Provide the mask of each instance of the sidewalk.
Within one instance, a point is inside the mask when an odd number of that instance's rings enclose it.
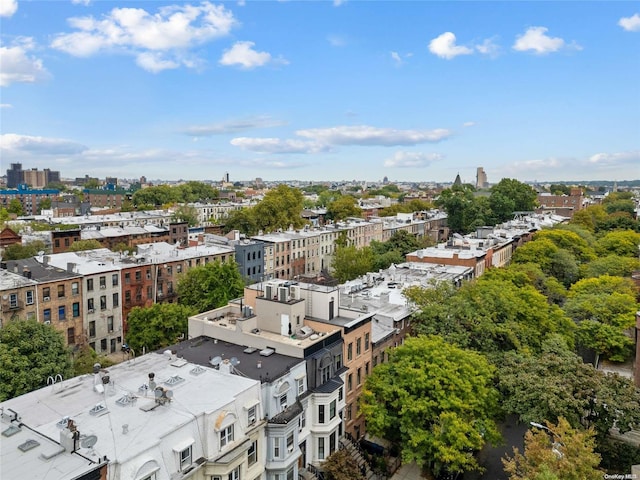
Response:
[[[391,480],[417,480],[425,478],[421,476],[421,470],[416,463],[412,463],[401,466],[391,478]]]

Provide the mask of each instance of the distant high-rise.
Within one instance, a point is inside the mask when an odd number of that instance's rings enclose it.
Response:
[[[459,173],[458,173],[455,178],[453,185],[457,186],[461,186],[462,184],[462,182]]]
[[[7,188],[17,188],[19,184],[23,183],[23,172],[21,163],[12,163],[7,171]]]
[[[482,166],[477,168],[476,183],[476,188],[480,189],[487,188],[488,188],[488,185],[487,176]]]

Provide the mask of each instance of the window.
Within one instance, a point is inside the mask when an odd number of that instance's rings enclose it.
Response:
[[[293,452],[294,448],[294,433],[292,432],[290,432],[287,437],[286,445],[287,447],[287,452],[289,453]]]
[[[34,291],[32,290],[27,290],[25,293],[25,300],[27,305],[31,305],[34,304]],[[17,295],[16,297],[16,307],[17,305]]]
[[[318,459],[322,459],[321,460],[325,458],[324,445],[324,439],[323,437],[319,437],[318,440]]]
[[[172,274],[172,266],[167,266],[166,268],[166,272],[168,276],[171,276]]]
[[[286,409],[287,407],[287,393],[285,393],[281,395],[279,400],[281,411]]]
[[[176,268],[176,272],[178,273],[182,273],[182,265],[177,265]]]
[[[335,431],[331,433],[329,439],[329,453],[330,455],[335,451],[336,447],[336,433]]]
[[[99,279],[99,284],[101,289],[105,289],[106,287],[106,276],[100,276]]]
[[[273,457],[276,458],[280,458],[280,449],[281,451],[280,442],[280,437],[274,437],[273,440]]]
[[[365,367],[365,376],[368,376],[369,375],[370,363],[368,362],[366,362]]]
[[[321,383],[323,384],[330,380],[331,374],[331,369],[330,365],[321,368]]]
[[[94,321],[90,321],[89,324],[89,336],[91,337],[95,337],[96,335],[96,322]]]
[[[58,285],[57,289],[58,293],[58,295],[57,293],[58,298],[64,298],[65,296],[65,286],[63,285]]]
[[[117,307],[119,304],[119,294],[117,293],[113,293],[112,298],[112,303],[113,307]]]
[[[114,317],[112,316],[108,316],[107,319],[107,329],[109,333],[113,332],[114,328]]]
[[[335,369],[336,371],[340,369],[342,366],[342,356],[341,354],[337,354],[334,359],[335,365]]]
[[[293,466],[289,468],[286,473],[286,480],[294,480],[294,468]]]
[[[350,391],[352,390],[353,386],[353,375],[350,373],[347,378],[347,390]]]
[[[340,387],[338,393],[338,400],[341,401],[342,401],[343,397],[343,387]]]
[[[303,412],[299,419],[298,424],[299,422],[299,429],[300,433],[305,427],[306,425],[306,412]]]
[[[117,274],[112,274],[112,286],[118,286],[119,282],[119,275]]]
[[[89,298],[87,301],[87,305],[88,311],[89,313],[93,313],[94,307],[94,300],[93,298]]]
[[[255,424],[256,420],[256,406],[253,406],[248,409],[247,413],[248,425],[252,425]]]
[[[318,408],[318,423],[325,423],[325,405],[319,405]]]
[[[49,301],[50,299],[50,288],[48,287],[44,287],[43,290],[43,295],[44,301]]]
[[[365,351],[369,349],[370,341],[370,335],[369,333],[365,333]]]
[[[377,365],[378,361],[378,356],[376,355],[374,356],[373,357],[373,367],[375,367]]]
[[[229,425],[220,431],[220,443],[221,447],[224,447],[233,441],[234,437],[233,425]]]
[[[125,284],[130,284],[131,280],[130,277],[130,273],[125,273]]]
[[[352,360],[353,356],[353,343],[349,343],[348,345],[347,354],[347,359],[348,361]]]
[[[51,309],[44,309],[43,314],[44,323],[47,324],[51,322]]]
[[[101,350],[102,352],[106,352],[107,350],[107,339],[102,339],[101,342]]]
[[[257,446],[258,442],[254,441],[249,447],[247,454],[248,458],[248,465],[250,466],[256,463],[258,459],[257,454]]]
[[[180,452],[180,469],[181,471],[188,467],[192,464],[192,447],[190,444],[190,446]]]
[[[59,306],[58,308],[58,312],[59,320],[61,321],[66,320],[66,310],[65,306]]]
[[[363,369],[359,368],[357,370],[357,385],[360,385],[361,383],[362,377],[361,370]]]
[[[151,271],[148,267],[146,270],[146,279],[151,279]]]
[[[297,388],[297,393],[298,395],[302,395],[304,392],[304,378],[300,378],[296,380]]]
[[[361,354],[361,346],[362,340],[361,338],[357,338],[356,343],[356,356],[360,356]]]
[[[93,291],[93,279],[87,279],[87,291]]]
[[[330,404],[329,415],[330,419],[333,419],[336,415],[336,400],[333,400]]]
[[[127,290],[126,292],[125,290],[125,303],[130,303],[131,301],[131,291]]]
[[[72,327],[67,329],[67,343],[70,345],[75,344],[75,329]]]
[[[347,421],[350,421],[352,418],[352,404],[348,404],[346,408],[346,417]]]
[[[106,310],[107,308],[107,303],[106,296],[101,296],[100,299],[100,309],[102,310]]]
[[[138,271],[135,271],[135,279],[137,282],[141,281],[142,277],[142,272],[140,270],[136,270]]]
[[[238,466],[232,470],[229,474],[228,476],[228,480],[240,480],[240,466]]]

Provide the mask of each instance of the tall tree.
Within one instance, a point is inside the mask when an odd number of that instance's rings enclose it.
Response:
[[[176,343],[180,337],[187,334],[189,316],[197,313],[193,307],[171,303],[163,303],[144,308],[134,307],[128,316],[128,329],[126,340],[129,346],[135,351],[136,355],[142,354],[143,350],[149,351],[158,349]]]
[[[506,220],[512,217],[514,211],[533,211],[537,202],[537,192],[530,186],[514,179],[502,178],[500,182],[491,188],[491,192],[492,206],[495,205],[494,214],[502,221]],[[494,197],[501,200],[499,202],[493,201]]]
[[[360,470],[349,453],[346,450],[338,449],[328,456],[322,465],[325,480],[362,480],[363,478]]]
[[[359,249],[352,245],[336,246],[332,266],[332,273],[341,283],[355,278],[373,270],[373,254],[370,247],[364,247]]]
[[[336,221],[344,220],[349,217],[362,217],[362,211],[358,206],[355,197],[348,195],[343,195],[330,202],[327,206],[327,218]]]
[[[224,306],[231,300],[237,298],[243,294],[244,284],[236,263],[232,261],[223,263],[216,261],[202,266],[190,269],[179,279],[177,288],[179,304],[192,307],[199,313]]]
[[[593,431],[573,428],[565,419],[559,418],[557,425],[547,422],[546,425],[526,432],[524,455],[515,448],[513,457],[502,459],[510,480],[600,480],[607,477],[602,470],[598,469],[601,458],[594,450],[595,440]]]
[[[303,207],[303,198],[301,190],[281,184],[274,189],[268,191],[261,202],[260,202],[253,208],[254,218],[258,228],[265,232],[271,232],[279,229],[286,230],[291,226],[295,228],[299,228],[303,226],[305,222],[301,215]]]
[[[54,377],[59,374],[66,378],[71,376],[72,368],[69,350],[65,346],[62,334],[49,325],[45,325],[31,320],[27,321],[17,320],[4,325],[0,329],[0,402],[18,396],[46,385],[48,377]]]
[[[365,383],[360,405],[367,422],[367,429],[371,434],[385,438],[398,445],[404,462],[415,461],[432,469],[436,475],[447,472],[456,473],[480,469],[479,465],[473,454],[487,442],[495,442],[499,437],[493,418],[497,407],[497,393],[492,385],[494,370],[482,355],[453,346],[438,337],[407,337],[405,344],[391,351],[389,362],[377,366]]]
[[[632,257],[637,258],[640,253],[640,233],[630,230],[621,230],[617,231],[613,231],[606,234],[597,241],[597,251],[602,256],[610,254],[626,257]]]
[[[98,240],[92,239],[87,240],[82,240],[76,241],[69,247],[68,251],[73,252],[83,251],[103,248],[103,246]]]
[[[14,215],[20,216],[24,215],[24,210],[21,202],[17,198],[13,198],[9,203],[7,207],[7,211],[11,214],[16,214]]]
[[[443,190],[435,202],[436,206],[445,210],[447,214],[447,220],[449,228],[454,232],[461,233],[468,233],[475,229],[476,217],[475,197],[473,195],[474,187],[466,185],[454,185],[452,188]],[[485,224],[484,219],[479,224]]]
[[[43,241],[37,240],[24,245],[20,244],[13,244],[6,247],[2,256],[4,260],[14,260],[34,257],[41,251],[47,252],[50,250]]]
[[[196,226],[198,223],[198,214],[196,208],[188,205],[179,205],[174,211],[171,217],[172,221],[186,221],[190,227]]]

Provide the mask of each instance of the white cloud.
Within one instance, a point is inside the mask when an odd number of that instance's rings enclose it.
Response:
[[[326,128],[300,130],[295,133],[303,137],[313,139],[321,143],[332,145],[378,145],[382,146],[405,145],[412,145],[424,143],[437,142],[445,139],[453,133],[445,129],[423,130],[401,130],[386,128],[380,128],[363,125],[361,126],[341,126]]]
[[[5,103],[1,103],[0,105],[0,109],[4,109],[13,108],[13,105],[11,104]]]
[[[331,147],[319,143],[299,140],[272,138],[260,138],[238,137],[231,140],[231,144],[242,149],[260,153],[281,154],[301,153],[310,154],[329,151]]]
[[[640,31],[640,14],[636,13],[630,17],[621,17],[617,24],[627,31]]]
[[[456,36],[451,32],[446,32],[431,40],[429,44],[429,48],[430,52],[439,57],[447,59],[451,59],[460,55],[468,55],[473,53],[473,49],[463,46],[456,45]]]
[[[412,57],[414,55],[411,53],[401,54],[397,52],[391,50],[390,54],[391,58],[394,62],[397,67],[401,66],[405,63],[405,59],[408,58]]]
[[[463,127],[471,127],[476,125],[476,122],[470,121],[469,122],[465,122],[463,123]]]
[[[588,158],[588,163],[591,165],[607,167],[618,166],[628,164],[640,165],[640,151],[628,151],[630,152],[608,153],[597,153]]]
[[[500,47],[491,39],[485,39],[482,43],[475,46],[475,48],[478,52],[482,54],[493,58],[497,56],[500,52]]]
[[[289,63],[281,58],[274,59],[268,52],[260,52],[253,49],[255,43],[250,41],[238,41],[229,49],[225,50],[219,62],[223,66],[239,66],[244,69],[252,69],[258,67],[264,66],[270,63],[287,64]]]
[[[338,47],[343,47],[347,45],[347,41],[345,37],[341,35],[333,34],[329,34],[327,37],[327,41],[329,42],[331,46]]]
[[[190,136],[199,137],[234,133],[261,128],[270,128],[285,125],[285,122],[277,120],[267,116],[257,116],[243,119],[236,119],[223,122],[206,125],[197,125],[191,126],[185,129],[184,133]]]
[[[71,3],[75,5],[78,5],[89,6],[91,2],[91,0],[71,0]]]
[[[385,167],[400,168],[408,168],[429,166],[432,162],[440,160],[444,157],[441,154],[433,153],[409,152],[405,151],[398,151],[391,157],[385,160],[384,165]]]
[[[0,17],[10,17],[15,14],[18,8],[17,0],[0,0]]]
[[[35,48],[32,39],[27,37],[17,39],[11,47],[0,46],[0,64],[2,68],[0,71],[0,86],[5,87],[15,83],[33,83],[47,79],[49,75],[41,60],[27,53]]]
[[[4,134],[0,136],[0,149],[6,154],[17,154],[21,153],[43,155],[62,155],[77,154],[87,150],[86,146],[70,140],[65,139],[15,134]]]
[[[180,63],[163,57],[162,53],[156,52],[142,52],[136,58],[136,64],[149,72],[156,73],[169,69],[175,69],[180,67]]]
[[[336,7],[343,5],[346,1],[347,0],[333,0],[333,5]]]
[[[561,37],[551,37],[545,34],[549,28],[536,26],[528,28],[524,34],[518,35],[512,48],[517,51],[532,51],[537,54],[544,54],[556,52],[569,47],[580,51],[581,47],[575,43],[567,44]]]
[[[115,8],[98,19],[90,16],[69,18],[68,22],[75,32],[57,34],[51,43],[51,47],[79,57],[87,57],[103,51],[112,51],[134,55],[139,66],[155,72],[170,68],[177,68],[176,64],[190,68],[199,63],[189,59],[188,50],[194,47],[227,35],[238,24],[232,13],[222,5],[214,5],[208,2],[204,2],[196,6],[188,4],[160,7],[155,14],[140,8]]]

